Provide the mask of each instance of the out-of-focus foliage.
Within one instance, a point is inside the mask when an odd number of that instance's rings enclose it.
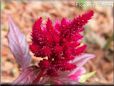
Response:
[[[5,6],[5,3],[3,2],[1,2],[0,6],[1,4],[1,10],[4,10]]]

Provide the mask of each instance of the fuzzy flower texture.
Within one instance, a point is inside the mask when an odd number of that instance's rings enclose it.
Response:
[[[36,58],[42,58],[42,59],[38,64],[37,62],[37,66],[32,67],[27,69],[28,70],[24,70],[24,72],[30,71],[34,69],[38,70],[33,72],[32,72],[30,76],[28,72],[28,74],[29,78],[32,76],[34,77],[31,81],[30,83],[44,84],[48,83],[61,84],[72,84],[79,83],[81,75],[82,75],[85,73],[85,69],[83,66],[88,60],[94,57],[94,55],[84,53],[85,49],[86,49],[86,45],[81,43],[81,39],[83,38],[83,35],[80,33],[84,31],[84,25],[91,19],[93,15],[93,11],[91,10],[88,11],[80,16],[76,17],[75,18],[71,20],[64,18],[61,21],[57,21],[53,24],[52,25],[52,21],[48,18],[45,25],[43,24],[42,23],[42,19],[41,17],[37,19],[33,25],[32,30],[31,37],[32,35],[32,42],[29,47],[32,52]],[[21,73],[21,79],[20,77],[14,82],[18,82],[19,84],[19,80],[21,80],[24,73]],[[25,82],[23,81],[22,81],[20,82],[23,83]],[[29,82],[29,79],[27,79],[26,81],[28,80]]]

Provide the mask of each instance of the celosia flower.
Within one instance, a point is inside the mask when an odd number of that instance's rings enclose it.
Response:
[[[44,59],[42,60],[34,66],[29,66],[30,60],[31,59],[29,54],[28,47],[23,34],[19,31],[14,23],[11,18],[9,20],[10,30],[8,35],[9,45],[10,48],[15,57],[17,62],[19,63],[22,68],[22,70],[20,76],[16,79],[14,83],[20,83],[25,84],[23,83],[40,84],[52,83],[55,84],[72,84],[79,83],[80,77],[82,75],[85,73],[85,69],[83,66],[89,59],[94,57],[94,55],[84,53],[85,49],[86,49],[86,45],[81,43],[81,39],[83,38],[83,35],[81,35],[81,32],[84,31],[84,26],[93,15],[93,11],[91,10],[85,13],[80,16],[76,17],[72,20],[67,20],[69,19],[64,18],[60,21],[56,21],[54,25],[51,20],[48,18],[46,23],[44,26],[42,23],[42,19],[41,17],[36,20],[34,24],[33,24],[31,36],[32,36],[32,42],[30,45],[30,49],[36,58],[40,58]]]

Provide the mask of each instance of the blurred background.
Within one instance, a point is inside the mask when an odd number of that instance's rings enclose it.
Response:
[[[9,49],[8,44],[7,36],[8,28],[7,16],[8,14],[12,15],[12,16],[16,23],[20,28],[20,29],[25,35],[28,42],[29,44],[31,41],[31,36],[30,36],[32,29],[32,25],[35,20],[39,17],[41,16],[45,21],[49,16],[53,21],[53,23],[56,19],[60,19],[60,20],[64,17],[66,17],[70,19],[74,18],[76,16],[85,12],[89,9],[93,9],[95,13],[93,17],[89,22],[90,23],[86,24],[84,33],[85,37],[83,41],[84,42],[88,45],[88,49],[87,47],[86,52],[95,54],[96,56],[96,58],[90,60],[85,66],[88,72],[96,71],[96,74],[91,78],[86,83],[93,84],[97,82],[97,84],[101,83],[105,84],[109,84],[113,83],[114,75],[114,68],[113,64],[114,58],[114,47],[113,49],[114,44],[113,41],[114,43],[113,20],[113,10],[114,12],[113,2],[109,3],[105,3],[105,0],[99,3],[97,2],[96,4],[95,0],[88,0],[90,1],[82,0],[34,0],[1,0],[1,49],[2,47],[1,56],[1,83],[10,83],[14,80],[16,79],[16,78],[19,74],[20,70],[12,54]],[[40,59],[35,58],[31,53],[33,60],[32,58],[32,63],[35,64],[35,62],[39,60]],[[102,5],[99,4],[102,3]]]

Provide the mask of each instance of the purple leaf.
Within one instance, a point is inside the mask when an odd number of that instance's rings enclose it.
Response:
[[[96,56],[92,54],[82,54],[80,55],[74,58],[76,59],[73,60],[69,62],[71,63],[75,63],[77,66],[77,68],[72,71],[71,74],[72,74],[79,70],[86,62],[92,58],[94,58]]]
[[[83,67],[80,68],[76,71],[73,70],[74,74],[69,73],[71,74],[69,74],[69,78],[78,82],[80,78],[80,76],[86,72],[85,68]]]
[[[74,63],[84,60],[82,59],[85,59],[89,58],[90,59],[95,57],[96,56],[92,54],[88,54],[84,53],[85,54],[82,54],[78,56],[74,57],[76,58],[71,61],[69,62]]]
[[[18,77],[13,83],[14,84],[34,84],[32,83],[33,81],[37,76],[36,75],[38,74],[39,70],[40,69],[36,66],[30,66],[30,67],[23,69]]]
[[[82,67],[87,61],[95,57],[95,55],[91,54],[82,54],[81,56],[77,57],[75,57],[79,60],[75,61],[77,60],[74,61],[78,67]],[[78,58],[79,58],[80,59],[78,59]]]
[[[73,73],[71,72],[75,70],[64,72],[60,72],[60,76],[58,78],[52,79],[53,81],[57,80],[55,81],[59,80],[58,81],[62,83],[60,84],[75,84],[79,83],[80,76],[86,72],[85,68],[83,67],[82,67]]]
[[[15,24],[12,18],[9,16],[8,22],[9,26],[8,39],[10,49],[14,56],[18,64],[23,68],[28,67],[31,61],[31,57],[29,53],[29,48],[26,40],[24,35],[21,33],[19,29]]]

